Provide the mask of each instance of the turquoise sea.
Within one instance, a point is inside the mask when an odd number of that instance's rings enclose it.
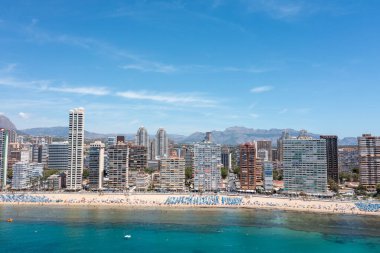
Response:
[[[380,218],[359,216],[315,214],[305,213],[259,210],[227,209],[166,209],[131,209],[85,208],[0,206],[0,252],[156,252],[278,252],[305,252],[364,253],[380,252]],[[4,222],[9,217],[14,219],[13,223]],[[131,240],[123,237],[128,234],[132,235]]]

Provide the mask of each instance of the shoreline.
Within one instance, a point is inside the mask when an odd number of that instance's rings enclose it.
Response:
[[[70,194],[50,193],[46,194],[38,193],[30,193],[28,194],[7,194],[14,196],[28,195],[34,197],[47,197],[51,202],[0,202],[0,206],[33,206],[79,208],[109,208],[126,209],[143,208],[167,210],[171,209],[175,210],[184,209],[247,209],[286,211],[309,213],[371,216],[380,216],[380,212],[368,212],[359,210],[356,206],[354,202],[346,202],[315,200],[307,200],[280,198],[256,196],[234,196],[220,195],[220,197],[237,198],[242,198],[242,205],[227,205],[219,204],[215,205],[195,204],[165,204],[166,199],[173,195],[160,194],[149,195],[149,194],[120,195],[106,194],[101,195],[87,194]],[[174,195],[176,197],[188,197],[191,195]],[[206,196],[214,196],[212,195],[203,195]]]

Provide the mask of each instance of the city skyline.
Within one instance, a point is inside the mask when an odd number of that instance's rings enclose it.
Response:
[[[0,16],[0,55],[0,87],[2,91],[2,105],[0,112],[10,118],[20,128],[64,126],[68,108],[84,107],[86,111],[88,131],[106,133],[112,128],[116,132],[132,133],[142,125],[151,130],[163,127],[170,133],[189,134],[198,131],[221,130],[235,125],[258,129],[281,128],[308,129],[311,133],[336,134],[341,137],[359,136],[363,133],[380,134],[375,127],[380,121],[377,117],[371,117],[380,109],[376,99],[378,80],[379,36],[376,29],[379,19],[375,11],[379,3],[334,1],[227,1],[145,1],[132,1],[127,4],[112,3],[105,6],[99,2],[59,2],[51,3],[3,2]]]

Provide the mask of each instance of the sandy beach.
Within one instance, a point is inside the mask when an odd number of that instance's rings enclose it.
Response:
[[[368,212],[359,210],[354,202],[322,201],[324,200],[307,200],[283,198],[267,197],[255,195],[247,196],[238,196],[218,195],[220,199],[221,197],[232,199],[241,198],[241,204],[237,205],[219,204],[215,205],[199,204],[187,205],[189,204],[164,204],[169,197],[179,198],[183,197],[185,198],[191,196],[196,197],[200,195],[191,195],[145,194],[104,194],[100,195],[96,193],[29,193],[25,195],[39,198],[43,197],[50,200],[49,202],[0,202],[0,205],[33,205],[56,206],[85,207],[111,207],[132,208],[136,207],[157,208],[251,208],[292,211],[323,213],[346,214],[369,215],[376,215],[380,216],[380,212]],[[203,198],[209,196],[211,197],[216,195],[202,195]],[[9,197],[13,194],[7,194]],[[20,194],[14,194],[19,196]]]

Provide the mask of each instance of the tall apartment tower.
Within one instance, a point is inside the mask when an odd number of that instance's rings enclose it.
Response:
[[[105,153],[105,144],[99,141],[95,141],[95,142],[90,144],[89,155],[89,184],[91,189],[101,189],[103,188],[104,176],[104,171],[105,165],[104,161]]]
[[[148,133],[146,129],[143,126],[139,128],[136,135],[135,144],[137,146],[142,146],[146,148],[147,150],[147,152],[148,160],[152,160],[151,153],[149,152],[150,148],[150,142]]]
[[[277,141],[277,151],[278,161],[283,162],[283,152],[284,154],[283,148],[283,144],[284,140],[289,139],[290,137],[289,133],[286,131],[285,130],[282,134],[282,135]]]
[[[82,183],[83,163],[84,141],[84,108],[76,108],[70,111],[69,116],[69,136],[68,140],[69,144],[68,149],[68,165],[67,188],[70,190],[78,190],[82,189]]]
[[[359,155],[359,159],[360,183],[369,190],[376,190],[376,185],[380,183],[380,137],[371,136],[371,134],[364,134],[358,138]]]
[[[241,189],[244,190],[256,190],[258,173],[257,167],[256,148],[254,143],[247,143],[239,146],[240,153],[239,151],[240,157],[240,181]]]
[[[179,157],[173,153],[169,158],[164,158],[160,160],[160,188],[165,190],[174,191],[185,191],[185,159]]]
[[[202,192],[205,191],[217,191],[220,189],[221,179],[221,166],[222,168],[221,159],[221,146],[210,142],[204,142],[200,143],[194,144],[194,158],[193,162],[194,176],[194,190]]]
[[[338,137],[336,136],[324,135],[325,136],[320,136],[320,138],[326,140],[326,145],[327,171],[327,175],[328,179],[332,179],[333,180],[337,183],[339,183],[338,162]]]
[[[1,128],[0,131],[0,187],[3,191],[5,189],[7,181],[8,160],[9,142],[9,131]]]
[[[327,192],[327,170],[326,147],[326,140],[322,139],[316,139],[300,137],[297,139],[287,139],[283,140],[283,153],[284,187],[285,192],[294,193],[304,192],[310,194],[322,194]]]
[[[123,190],[128,188],[128,174],[129,166],[128,168],[129,158],[129,149],[128,145],[122,142],[119,142],[115,145],[108,147],[109,170],[109,175],[108,173],[109,181],[109,187],[112,189],[116,189]]]
[[[257,150],[266,150],[268,153],[268,161],[272,161],[272,141],[270,140],[260,140],[256,142],[257,144]]]
[[[51,169],[55,169],[63,171],[66,171],[68,166],[68,142],[52,142],[48,147],[48,168]]]
[[[166,132],[165,129],[161,128],[157,130],[156,137],[156,156],[163,158],[164,157],[168,157],[169,148],[168,147],[168,137]]]

